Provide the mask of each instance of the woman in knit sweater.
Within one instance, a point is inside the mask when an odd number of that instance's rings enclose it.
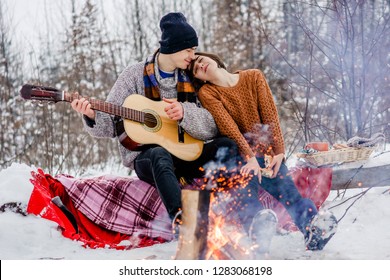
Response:
[[[242,174],[253,173],[254,177],[248,186],[255,189],[254,194],[246,198],[248,206],[242,215],[248,215],[249,220],[253,218],[253,214],[262,209],[256,195],[259,185],[285,206],[296,225],[304,235],[307,248],[311,250],[321,250],[333,235],[337,226],[337,221],[333,215],[329,213],[319,215],[314,203],[310,200],[301,196],[288,172],[284,159],[285,148],[276,107],[271,91],[263,74],[260,70],[252,69],[231,73],[227,71],[225,65],[217,55],[198,52],[189,67],[189,72],[198,91],[199,99],[203,105],[213,116],[221,134],[233,139],[237,144],[244,164],[241,169]],[[273,157],[267,169],[269,176],[261,176],[265,167],[264,158],[265,154]],[[251,146],[253,139],[249,141],[244,137],[249,134],[263,140]],[[263,139],[268,138],[268,143]],[[264,137],[265,133],[269,137]]]

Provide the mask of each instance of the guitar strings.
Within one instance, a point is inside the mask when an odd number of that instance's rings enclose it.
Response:
[[[143,122],[147,122],[155,124],[157,123],[157,121],[156,117],[149,113],[147,113],[133,109],[124,107],[122,107],[119,105],[114,104],[105,102],[101,100],[97,100],[93,98],[86,98],[92,103],[93,107],[97,107],[101,108],[103,105],[103,109],[104,107],[108,107],[108,110],[119,112],[120,112],[119,116],[125,116],[125,117],[130,115],[130,119],[133,118],[137,118],[133,115],[137,115],[138,119],[142,119],[142,114],[143,116]],[[81,97],[81,96],[66,95],[65,98],[69,100],[70,102]]]

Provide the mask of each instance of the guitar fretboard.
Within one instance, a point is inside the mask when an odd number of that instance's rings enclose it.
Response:
[[[145,113],[141,111],[136,110],[107,102],[100,100],[92,98],[86,98],[91,104],[91,108],[95,110],[122,117],[123,118],[131,120],[142,123],[144,123],[145,119]],[[73,100],[78,99],[81,97],[76,95],[65,93],[64,100],[71,103]]]

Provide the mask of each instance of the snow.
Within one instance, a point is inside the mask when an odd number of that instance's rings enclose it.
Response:
[[[274,272],[272,279],[286,279],[296,275],[301,279],[313,279],[313,273],[317,273],[315,279],[345,278],[352,279],[356,277],[371,277],[375,279],[385,279],[390,258],[390,181],[388,186],[368,189],[351,189],[344,191],[332,191],[323,207],[330,208],[340,221],[337,233],[322,251],[306,251],[302,234],[298,232],[279,234],[272,239],[269,260],[237,260],[232,262],[220,261],[181,261],[173,260],[177,246],[176,241],[144,248],[128,250],[118,250],[105,248],[93,249],[83,247],[81,243],[63,237],[55,223],[33,215],[24,216],[9,210],[0,213],[0,258],[2,262],[1,279],[52,279],[54,272],[57,280],[69,279],[69,273],[57,273],[61,271],[77,272],[77,279],[123,279],[121,272],[124,268],[141,269],[180,269],[202,269],[203,275],[185,277],[168,275],[151,276],[137,274],[136,279],[225,279],[226,275],[212,274],[214,269],[230,267],[271,267]],[[29,181],[31,171],[36,171],[37,167],[14,163],[9,168],[0,170],[0,206],[12,202],[21,203],[21,208],[26,209],[33,186]],[[390,164],[390,152],[372,158],[364,164],[375,165],[372,161]],[[101,175],[92,169],[83,176],[88,177]]]
[[[291,259],[316,260],[390,260],[390,189],[390,181],[389,186],[372,188],[360,197],[356,195],[367,189],[351,189],[341,194],[333,190],[324,205],[325,209],[333,206],[332,210],[338,219],[345,215],[339,223],[338,232],[323,250],[315,252],[305,251],[302,235],[298,232],[275,236],[271,246],[270,259],[279,260]],[[26,260],[49,259],[84,260],[98,260],[102,259],[119,260],[137,260],[148,259],[171,260],[175,254],[177,242],[156,245],[144,248],[123,251],[112,249],[91,249],[82,247],[81,243],[63,237],[58,229],[56,223],[31,215],[26,216],[8,210],[0,213],[0,260]],[[10,202],[21,202],[22,209],[26,207],[32,190],[32,185],[29,181],[31,171],[36,171],[35,167],[15,163],[8,168],[0,171],[0,206]],[[385,153],[378,161],[390,162],[390,153]]]

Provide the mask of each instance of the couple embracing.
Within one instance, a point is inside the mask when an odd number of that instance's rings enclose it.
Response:
[[[267,251],[264,238],[276,228],[277,218],[271,209],[263,209],[256,193],[261,187],[283,204],[297,226],[304,236],[307,250],[321,250],[335,233],[337,222],[331,213],[319,213],[313,201],[301,196],[288,172],[285,162],[285,149],[276,106],[270,89],[262,72],[256,69],[244,70],[232,73],[227,70],[221,58],[214,54],[197,52],[198,38],[195,30],[181,13],[169,13],[161,18],[160,23],[161,35],[160,48],[143,61],[129,66],[122,72],[108,95],[106,101],[121,106],[130,94],[138,94],[152,100],[164,100],[164,110],[168,118],[178,124],[178,135],[185,133],[203,142],[203,148],[199,156],[193,160],[185,160],[174,155],[161,145],[145,145],[136,151],[127,149],[119,144],[120,153],[124,165],[135,172],[140,179],[156,187],[173,223],[180,221],[181,201],[181,189],[183,182],[190,183],[195,179],[204,178],[204,165],[211,161],[217,161],[228,166],[239,166],[242,175],[252,174],[252,178],[245,188],[239,188],[233,191],[237,201],[237,219],[250,236],[256,248],[261,252]],[[73,109],[82,114],[85,129],[94,137],[119,137],[118,124],[122,120],[107,114],[93,110],[88,100],[81,98],[72,102]],[[251,132],[260,125],[268,130],[259,132],[269,135],[268,140],[258,145],[252,145],[244,135]],[[264,159],[266,155],[272,157],[266,168]],[[221,148],[226,151],[221,157]]]

